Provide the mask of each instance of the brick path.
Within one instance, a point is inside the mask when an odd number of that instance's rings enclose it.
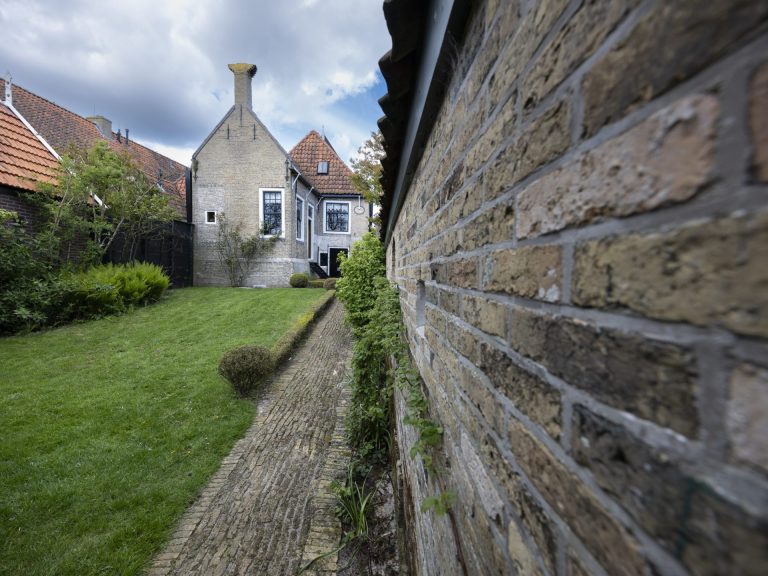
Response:
[[[348,458],[344,441],[343,418],[349,390],[343,383],[348,373],[352,336],[343,321],[343,306],[335,301],[298,351],[265,389],[258,401],[257,417],[245,437],[238,442],[194,505],[186,512],[166,550],[155,558],[149,576],[202,574],[213,576],[221,574],[291,575],[321,552],[332,550],[339,540],[340,526],[334,514],[335,499],[330,489],[331,479],[345,475]],[[330,557],[318,569],[304,574],[335,574],[336,558]]]

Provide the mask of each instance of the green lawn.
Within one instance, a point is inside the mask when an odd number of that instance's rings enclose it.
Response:
[[[243,290],[239,289],[191,288],[170,292],[161,302],[130,314],[24,336],[0,339],[0,574],[140,574],[173,531],[175,523],[252,420],[254,404],[236,398],[229,385],[216,372],[218,358],[227,348],[244,343],[273,344],[325,291],[314,289]]]

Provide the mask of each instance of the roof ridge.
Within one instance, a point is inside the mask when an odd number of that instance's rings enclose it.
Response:
[[[33,97],[48,103],[65,112],[72,115],[87,121],[90,122],[87,118],[77,113],[72,111],[53,101],[39,95],[29,90],[18,84],[13,83],[12,86],[13,89],[20,89],[25,92],[29,95]],[[0,78],[0,87],[4,88],[5,80]],[[4,94],[4,89],[0,93]],[[100,129],[99,131],[100,135],[101,133]]]

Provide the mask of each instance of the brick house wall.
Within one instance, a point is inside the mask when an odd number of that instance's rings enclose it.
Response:
[[[405,398],[396,395],[397,429],[412,570],[418,574],[586,574],[755,575],[768,573],[768,26],[768,4],[758,1],[512,0],[477,2],[451,55],[452,72],[399,213],[394,212],[387,246],[388,276],[398,284],[412,357],[422,376],[432,416],[445,429],[438,474],[429,474],[408,454],[416,439],[414,429],[404,423]],[[457,494],[450,514],[420,513],[419,503],[444,490]]]

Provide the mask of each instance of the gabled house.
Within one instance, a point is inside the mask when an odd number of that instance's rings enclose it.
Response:
[[[238,226],[245,237],[265,232],[278,238],[268,253],[255,262],[244,282],[246,286],[286,286],[292,273],[301,272],[338,276],[337,257],[367,230],[369,207],[352,187],[349,177],[351,173],[327,140],[316,132],[311,132],[288,154],[252,109],[252,79],[256,72],[256,65],[239,63],[228,65],[234,76],[234,103],[192,156],[192,221],[194,225],[194,282],[198,285],[226,285],[229,281],[215,246],[220,233],[223,214],[231,226]]]
[[[170,203],[177,213],[176,221],[160,234],[142,241],[137,255],[139,259],[161,265],[171,277],[174,286],[183,286],[191,283],[191,234],[189,220],[191,205],[188,189],[188,169],[179,163],[130,139],[128,131],[123,135],[121,129],[113,133],[111,122],[103,116],[83,117],[21,87],[10,83],[10,79],[0,79],[0,102],[19,119],[56,159],[72,149],[88,149],[98,141],[106,142],[117,154],[127,154],[149,179],[154,182],[169,198]],[[13,196],[14,210],[23,214],[31,210],[16,195],[0,190],[0,207],[10,203]],[[109,259],[116,262],[124,261],[125,256],[121,242],[116,242],[110,249]],[[10,124],[0,125],[0,138],[9,139],[13,133]],[[8,173],[5,165],[10,161],[6,158],[0,158],[0,169]],[[28,190],[35,190],[36,186],[30,180]]]
[[[312,251],[307,253],[310,261],[317,264],[321,271],[333,277],[339,277],[337,256],[342,252],[348,254],[351,245],[362,237],[369,227],[369,218],[372,214],[372,206],[366,202],[352,184],[351,178],[352,172],[340,157],[326,137],[313,130],[290,151],[290,155],[301,172],[312,184],[309,204],[315,216],[313,223],[318,231],[308,245]],[[311,233],[310,222],[306,222]]]
[[[106,141],[117,154],[128,154],[134,162],[150,180],[156,182],[170,197],[171,202],[178,214],[178,221],[188,222],[185,177],[185,166],[130,139],[128,129],[124,136],[121,130],[113,133],[111,121],[102,116],[83,117],[15,84],[11,87],[9,79],[0,79],[0,99],[10,104],[52,148],[59,155],[65,154],[70,148],[87,149],[99,141]]]

